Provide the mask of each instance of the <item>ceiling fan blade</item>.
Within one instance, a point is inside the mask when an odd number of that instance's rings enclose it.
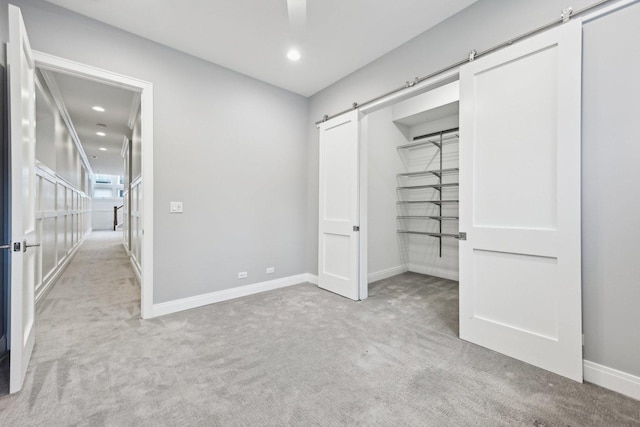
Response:
[[[300,28],[306,26],[307,10],[307,0],[287,0],[288,14],[289,18],[289,22],[291,26]]]

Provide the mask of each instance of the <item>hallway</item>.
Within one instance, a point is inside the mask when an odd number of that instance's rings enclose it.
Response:
[[[640,425],[640,402],[592,385],[577,383],[457,339],[457,284],[447,280],[409,273],[371,284],[370,298],[357,304],[307,283],[144,321],[139,318],[139,290],[117,232],[93,232],[38,310],[36,345],[22,392],[0,398],[0,426],[84,425],[89,426],[226,425],[481,425],[570,426]]]
[[[6,410],[7,400],[17,400],[10,405],[12,411],[23,405],[20,410],[25,417],[35,409],[40,408],[38,412],[48,410],[40,406],[49,402],[48,393],[54,393],[61,402],[68,399],[84,399],[88,387],[93,387],[100,381],[105,387],[110,382],[106,370],[108,365],[122,359],[122,349],[118,344],[127,341],[126,321],[138,321],[140,314],[140,289],[130,266],[129,259],[122,247],[122,231],[98,231],[90,234],[57,282],[36,309],[36,344],[23,391],[16,396],[4,397],[0,402],[0,414]],[[2,388],[2,395],[6,395],[8,386]]]

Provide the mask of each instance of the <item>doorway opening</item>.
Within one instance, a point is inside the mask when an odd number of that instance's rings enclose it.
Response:
[[[153,298],[153,137],[153,85],[147,82],[40,52],[33,51],[34,64],[41,75],[49,77],[49,84],[58,85],[58,96],[63,104],[56,107],[65,110],[76,130],[76,135],[85,147],[86,161],[93,175],[87,177],[86,196],[91,207],[85,225],[89,229],[121,233],[124,246],[131,258],[131,265],[139,280],[141,291],[141,315],[143,319],[152,317],[151,310]],[[101,98],[90,99],[91,94]]]
[[[36,250],[35,301],[37,306],[54,284],[89,232],[119,233],[138,279],[140,278],[140,245],[139,210],[129,210],[131,182],[139,183],[141,170],[140,157],[140,93],[63,73],[35,68],[36,96],[35,156],[36,190],[35,213],[36,240],[41,244]],[[135,225],[133,234],[130,225]],[[137,198],[134,206],[139,206]]]
[[[367,158],[361,167],[366,168],[367,180],[366,194],[367,268],[368,296],[374,296],[379,292],[388,292],[387,288],[423,300],[425,306],[434,307],[433,321],[448,334],[458,336],[458,292],[459,264],[458,244],[459,232],[459,82],[453,81],[368,114],[362,124],[366,128],[366,152],[360,155]]]

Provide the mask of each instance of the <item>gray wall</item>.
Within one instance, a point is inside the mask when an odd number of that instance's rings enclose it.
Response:
[[[317,273],[317,199],[318,178],[317,133],[313,121],[401,85],[405,81],[431,72],[465,57],[470,49],[482,50],[556,18],[567,2],[556,0],[483,0],[312,97],[309,103],[303,98],[167,48],[41,2],[26,0],[16,2],[22,7],[31,41],[36,49],[153,82],[155,90],[155,277],[155,303],[274,278],[263,274],[265,266],[276,266],[277,277],[306,272]],[[637,204],[627,200],[639,178],[632,174],[633,160],[637,160],[638,119],[629,113],[637,110],[638,88],[620,76],[638,77],[638,58],[631,46],[635,36],[633,23],[638,21],[638,6],[585,27],[584,230],[584,298],[585,358],[639,376],[638,334],[633,313],[638,300],[638,269],[633,245],[638,228]],[[186,206],[184,215],[168,215],[170,200],[182,200]],[[5,0],[1,0],[0,20],[1,41],[7,41]],[[604,186],[598,176],[610,178],[629,187]],[[614,67],[603,69],[603,57],[615,54]],[[575,0],[571,5],[578,10],[594,0]],[[247,281],[236,280],[237,271],[249,271]],[[616,143],[616,151],[602,144]],[[623,58],[629,53],[636,55],[625,62]],[[623,50],[620,37],[628,44]]]
[[[635,375],[640,375],[640,329],[638,325],[640,298],[640,266],[638,245],[640,241],[640,200],[636,196],[640,187],[640,83],[640,53],[638,49],[640,14],[640,3],[624,10],[584,25],[583,82],[583,189],[582,193],[583,221],[583,301],[586,359]]]
[[[639,181],[637,170],[639,151],[638,105],[639,93],[638,77],[640,60],[637,48],[637,24],[639,20],[638,5],[585,26],[584,53],[584,208],[583,266],[585,356],[588,360],[640,376],[640,340],[636,314],[640,299],[638,251],[640,206],[631,195],[637,192]],[[318,150],[317,130],[313,124],[325,114],[332,114],[402,85],[416,76],[423,76],[463,59],[471,49],[482,50],[556,19],[567,3],[559,0],[482,0],[444,22],[310,98],[310,122],[308,126],[308,244],[307,263],[309,272],[317,274]],[[570,3],[575,11],[591,4],[594,0],[577,0]]]
[[[408,80],[431,73],[464,59],[472,49],[483,50],[558,18],[566,3],[560,0],[481,0],[447,20],[336,83],[312,96],[310,100],[310,120],[307,128],[309,173],[308,184],[308,244],[307,265],[310,273],[317,274],[318,174],[318,139],[315,124],[325,114],[334,114],[347,108],[354,102],[360,103],[401,86]],[[593,0],[576,0],[571,4],[575,10],[593,3]]]
[[[308,99],[288,92],[40,1],[25,0],[12,2],[21,7],[31,44],[34,49],[152,82],[154,87],[154,302],[158,303],[306,272],[306,128],[308,121]],[[184,201],[184,214],[169,214],[169,201]],[[264,269],[274,265],[277,274],[267,276]],[[238,271],[248,271],[248,279],[237,280]]]

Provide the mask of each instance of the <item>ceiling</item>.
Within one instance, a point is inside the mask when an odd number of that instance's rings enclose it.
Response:
[[[139,99],[134,92],[74,76],[52,72],[47,72],[53,79],[58,90],[94,173],[112,175],[123,175],[124,169],[123,160],[121,153],[124,137],[131,136],[129,121],[132,114],[132,109],[137,109]],[[94,106],[104,107],[104,112],[93,111]],[[105,132],[105,136],[96,135],[100,131]],[[102,128],[99,124],[107,126]]]
[[[90,0],[46,0],[51,3],[176,49],[305,96],[310,96],[385,54],[476,1],[471,0],[308,0],[306,25],[291,27],[288,20],[287,0]],[[291,47],[297,47],[303,57],[297,62],[290,62],[285,56]]]

